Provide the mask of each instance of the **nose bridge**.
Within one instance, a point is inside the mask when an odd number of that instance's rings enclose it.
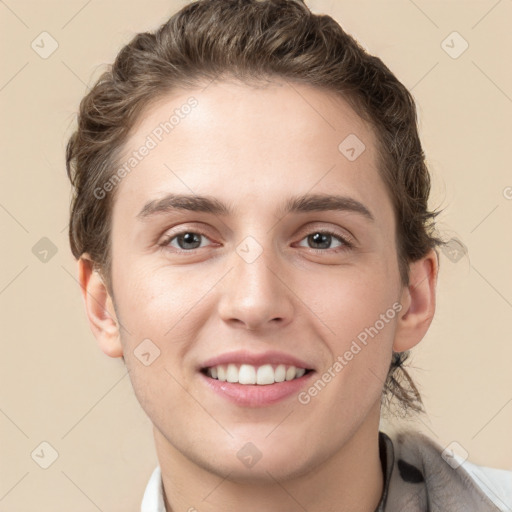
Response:
[[[234,272],[235,286],[241,288],[242,295],[264,295],[269,293],[271,288],[276,288],[276,272],[271,269],[276,266],[276,258],[272,256],[270,248],[258,250],[254,247],[252,247],[250,242],[246,245],[242,245],[237,248],[237,256],[234,258],[235,264]],[[249,245],[249,249],[247,252],[247,245]]]
[[[249,329],[255,329],[270,323],[282,325],[290,321],[293,313],[293,307],[292,298],[288,288],[282,283],[279,275],[281,267],[279,258],[271,244],[264,247],[253,237],[247,237],[237,246],[236,251],[233,255],[233,268],[222,290],[222,296],[220,302],[220,314],[225,321],[245,324]]]

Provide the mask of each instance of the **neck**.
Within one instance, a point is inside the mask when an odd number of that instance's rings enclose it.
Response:
[[[158,429],[154,429],[156,448],[161,470],[167,512],[187,511],[192,512],[220,512],[245,510],[243,512],[296,512],[302,510],[317,512],[328,510],[359,512],[375,512],[383,493],[383,476],[379,454],[378,421],[367,421],[357,430],[338,451],[304,474],[278,480],[268,473],[268,478],[249,482],[232,481],[225,475],[216,474],[194,463],[173,447]]]

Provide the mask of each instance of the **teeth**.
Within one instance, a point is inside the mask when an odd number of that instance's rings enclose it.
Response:
[[[286,374],[286,367],[283,365],[279,365],[275,370],[275,374],[274,378],[275,382],[282,382],[285,380]]]
[[[208,368],[207,375],[211,378],[232,383],[238,383],[246,385],[268,385],[285,381],[289,381],[303,376],[306,371],[304,368],[297,368],[294,366],[287,366],[280,364],[275,367],[270,364],[267,364],[257,367],[247,364],[238,365],[234,364],[228,364],[227,366],[223,365]]]
[[[217,379],[220,381],[226,381],[226,371],[224,366],[216,366],[218,367],[213,367],[209,369],[209,373],[210,377],[215,378],[214,374],[214,370],[218,371],[217,372]]]
[[[257,373],[257,379],[256,383],[259,385],[264,385],[273,384],[275,381],[275,374],[273,369],[271,365],[267,364],[262,366],[258,368]]]
[[[287,381],[289,381],[295,378],[296,372],[296,368],[294,367],[289,367],[286,371],[285,377]]]
[[[232,364],[229,364],[227,368],[226,374],[226,378],[227,382],[233,383],[237,383],[239,379],[239,371],[236,365]]]
[[[240,368],[239,372],[238,381],[241,384],[256,384],[256,370],[254,366],[243,364]]]

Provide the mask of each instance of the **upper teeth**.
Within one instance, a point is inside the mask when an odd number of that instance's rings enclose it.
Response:
[[[304,368],[297,368],[294,366],[286,366],[282,364],[278,365],[274,368],[271,364],[267,364],[257,367],[247,364],[243,364],[239,366],[235,364],[213,366],[207,369],[207,375],[212,378],[222,381],[226,381],[232,383],[265,385],[292,380],[303,376],[306,371]]]

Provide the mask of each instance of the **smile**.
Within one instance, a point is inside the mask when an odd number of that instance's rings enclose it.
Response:
[[[291,354],[279,351],[267,351],[258,353],[246,350],[235,350],[215,356],[202,362],[197,368],[199,374],[204,385],[218,396],[240,407],[266,407],[294,397],[316,376],[316,366],[305,359],[301,359]]]
[[[265,364],[260,366],[256,366],[249,364],[236,364],[233,363],[225,365],[217,365],[203,369],[203,373],[211,378],[222,382],[237,383],[244,385],[269,385],[297,379],[303,377],[309,370],[290,365],[278,364],[279,365]]]

